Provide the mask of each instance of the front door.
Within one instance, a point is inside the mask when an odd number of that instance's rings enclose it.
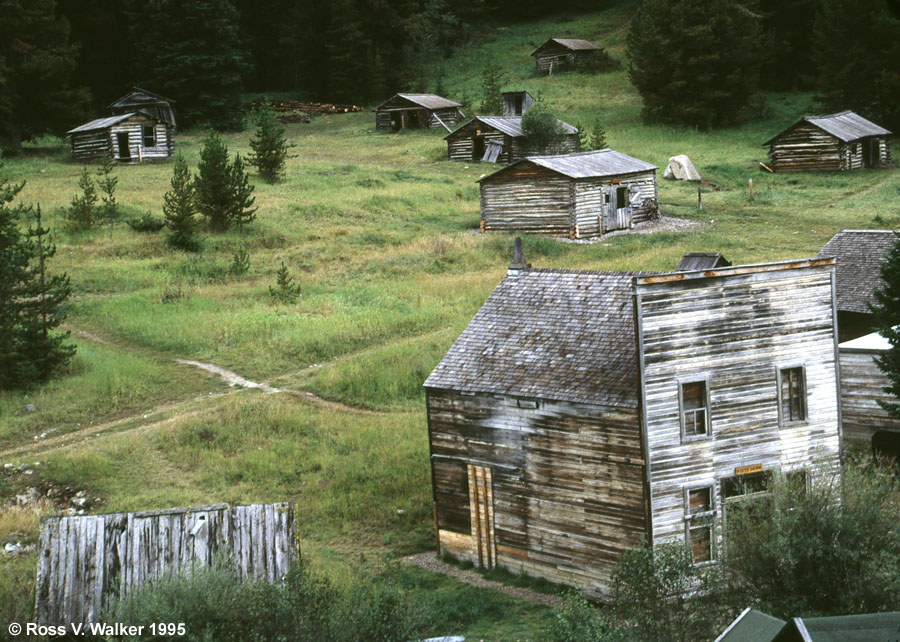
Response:
[[[119,160],[130,160],[131,158],[129,139],[129,134],[126,132],[120,132],[116,134],[119,156]]]
[[[479,567],[489,569],[494,567],[496,563],[496,545],[494,533],[494,518],[492,484],[491,469],[486,467],[469,465],[468,470],[469,495],[470,499],[470,517],[473,546],[473,561]]]

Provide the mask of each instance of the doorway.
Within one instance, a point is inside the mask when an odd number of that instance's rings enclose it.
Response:
[[[879,140],[870,138],[864,141],[863,146],[863,157],[864,167],[868,168],[877,167],[879,164]]]
[[[492,478],[490,468],[480,466],[468,465],[468,473],[471,529],[473,544],[473,563],[481,568],[490,569],[496,565],[496,545],[494,533],[494,520]]]
[[[485,140],[483,135],[477,135],[473,137],[473,144],[472,161],[481,161],[484,156],[485,152]]]
[[[116,134],[119,156],[119,160],[126,161],[131,160],[131,156],[129,140],[129,134],[126,132],[120,132]]]

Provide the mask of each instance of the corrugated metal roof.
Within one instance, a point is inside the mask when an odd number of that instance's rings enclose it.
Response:
[[[398,93],[396,95],[427,109],[439,109],[453,107],[460,107],[461,104],[434,94],[414,94]]]
[[[900,637],[900,611],[838,616],[795,618],[787,624],[777,639],[798,639],[787,632],[791,629],[804,629],[807,634],[807,638],[813,642],[896,642]]]
[[[880,270],[897,240],[895,233],[890,230],[841,230],[823,247],[818,257],[836,257],[836,282],[837,308],[841,311],[869,314],[868,303],[875,302],[872,295],[875,289],[882,285]]]
[[[610,149],[559,155],[529,156],[479,180],[487,180],[521,163],[530,162],[571,178],[576,179],[611,176],[658,169],[657,166]]]
[[[478,121],[496,130],[513,137],[518,137],[525,136],[521,125],[522,117],[501,117],[477,116],[468,121],[455,131],[444,137],[448,138],[461,129],[467,126],[473,122]],[[564,121],[558,120],[565,130],[566,134],[577,134],[577,129]]]
[[[554,43],[573,51],[598,50],[603,48],[589,41],[583,39],[565,38],[550,38],[543,44],[534,51],[531,55],[534,56],[546,47]]]
[[[816,116],[807,116],[763,144],[768,145],[786,131],[802,122],[808,122],[845,142],[851,142],[869,136],[879,136],[892,135],[890,131],[868,120],[849,110],[833,114]]]
[[[714,642],[771,642],[785,625],[785,621],[774,617],[760,611],[747,607]]]
[[[530,269],[504,278],[426,381],[426,387],[549,399],[633,408],[637,407],[637,368],[632,303],[632,277],[642,273]]]
[[[104,129],[123,121],[133,116],[139,112],[131,112],[129,113],[123,114],[96,119],[68,131],[67,133],[69,134],[100,129]]]
[[[721,267],[725,267],[733,265],[720,253],[685,253],[682,258],[677,268],[678,271],[687,271],[706,270]]]

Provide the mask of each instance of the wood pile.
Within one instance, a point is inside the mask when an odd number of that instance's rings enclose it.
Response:
[[[338,104],[311,102],[292,100],[273,100],[269,102],[278,114],[278,120],[283,123],[310,123],[313,114],[338,114],[365,111],[364,107],[351,104]],[[262,103],[262,99],[258,99],[245,106],[249,109],[259,107]]]

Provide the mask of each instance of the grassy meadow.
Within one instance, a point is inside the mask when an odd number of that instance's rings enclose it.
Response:
[[[97,511],[135,510],[214,502],[296,501],[303,554],[335,577],[350,582],[362,558],[408,554],[433,548],[427,434],[421,383],[505,273],[512,251],[512,236],[478,234],[478,178],[495,167],[447,162],[443,132],[374,133],[374,113],[315,117],[312,123],[285,126],[294,146],[284,181],[273,186],[254,179],[258,218],[244,234],[205,235],[203,252],[189,255],[167,248],[163,233],[138,233],[123,224],[82,232],[67,231],[63,217],[82,167],[70,160],[66,141],[48,138],[29,147],[23,157],[5,160],[1,171],[14,182],[27,181],[21,199],[40,204],[59,249],[52,269],[69,273],[73,288],[66,325],[79,349],[66,374],[33,391],[0,393],[0,464],[42,463],[31,475],[0,475],[0,496],[9,497],[27,486],[80,488],[101,499]],[[481,66],[491,57],[502,66],[505,89],[527,89],[572,125],[602,123],[612,148],[658,165],[661,213],[699,223],[688,231],[616,236],[594,244],[572,244],[544,238],[524,238],[526,257],[537,267],[645,270],[673,270],[684,251],[722,251],[734,264],[813,256],[838,229],[896,227],[900,219],[900,173],[895,168],[848,173],[762,174],[756,168],[766,151],[761,143],[803,114],[817,111],[810,94],[771,94],[744,125],[707,133],[641,123],[640,100],[624,72],[537,77],[529,53],[549,36],[589,37],[623,61],[625,34],[637,3],[625,2],[603,12],[492,28],[456,51],[443,67],[446,96],[478,102]],[[543,608],[410,568],[403,573],[412,590],[433,591],[459,612],[457,632],[478,639],[539,639],[551,615]],[[117,166],[118,196],[128,215],[160,214],[172,164]],[[280,388],[309,392],[338,404],[322,405],[298,395],[229,388],[215,376],[175,359],[208,362]],[[661,179],[669,155],[687,153],[707,182],[700,211],[695,186]],[[296,305],[275,304],[268,292],[283,261],[302,290]],[[0,595],[29,583],[33,563],[0,560]],[[189,131],[176,134],[176,148],[196,168],[203,132]],[[250,251],[249,273],[233,277],[227,267],[240,247]],[[249,153],[249,132],[224,136],[230,152]],[[37,521],[22,518],[21,532],[33,540]]]

